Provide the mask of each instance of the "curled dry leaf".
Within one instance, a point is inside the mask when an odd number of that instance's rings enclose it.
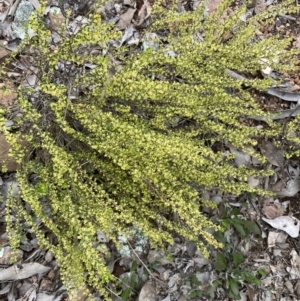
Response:
[[[48,17],[50,22],[51,29],[52,28],[56,31],[57,31],[61,28],[63,23],[64,23],[65,19],[65,18],[60,8],[58,7],[54,7],[50,8],[50,9],[48,13]]]
[[[295,286],[294,291],[297,297],[299,298],[300,296],[300,280],[298,280]]]
[[[294,292],[293,286],[290,280],[286,280],[288,281],[285,281],[285,286],[288,290],[290,294],[293,294]]]
[[[254,176],[249,176],[248,179],[248,185],[253,188],[255,188],[259,186],[260,182],[260,180]]]
[[[265,9],[266,11],[267,5],[267,4],[265,0],[256,0],[256,2],[255,9],[254,9],[256,14],[258,14],[264,11]]]
[[[182,279],[180,274],[178,273],[175,274],[171,277],[170,278],[168,284],[169,288],[169,292],[174,292],[178,290],[178,285],[181,283]]]
[[[138,301],[155,301],[156,299],[156,288],[154,283],[150,280],[143,285],[143,286],[140,292],[138,299]]]
[[[0,46],[1,44],[0,51],[0,60],[4,60],[5,58],[9,56],[9,51],[4,48],[5,46],[5,42],[7,41],[1,40],[0,41]]]
[[[254,301],[255,299],[255,291],[251,285],[246,283],[245,284],[245,285],[247,289],[247,293],[250,301]]]
[[[234,159],[237,166],[239,167],[243,165],[247,165],[251,163],[251,156],[249,154],[239,151],[234,147],[230,145],[228,145],[229,148],[231,153],[235,154],[235,159]]]
[[[262,216],[262,220],[263,220],[274,228],[285,232],[290,236],[294,238],[298,237],[299,233],[300,226],[300,222],[298,219],[290,217],[291,216],[281,216],[274,219],[267,219],[263,217]]]
[[[22,298],[22,300],[31,301],[35,301],[37,296],[37,290],[38,286],[37,283],[33,283]]]
[[[14,102],[17,98],[17,92],[11,85],[2,83],[0,85],[0,104],[5,106],[8,107],[12,106]],[[4,89],[6,90],[1,90]]]
[[[13,252],[11,247],[7,246],[3,248],[2,247],[0,254],[0,264],[3,265],[8,265],[10,262],[12,256],[12,252]],[[22,250],[18,250],[17,256],[17,260],[19,260],[23,258],[23,252]]]
[[[124,14],[120,15],[120,18],[116,26],[116,29],[119,30],[123,30],[128,26],[130,25],[136,10],[137,9],[129,8]]]
[[[135,29],[131,23],[125,30],[120,42],[120,45],[123,45],[126,41],[132,37],[135,31]]]
[[[300,277],[300,258],[297,252],[293,249],[290,254],[292,256],[291,261],[291,267],[287,267],[286,269],[290,274],[290,279],[299,279]]]
[[[9,282],[9,284],[8,282],[2,290],[0,290],[0,295],[2,295],[6,294],[10,291],[12,284],[12,282]]]
[[[214,12],[217,8],[218,6],[221,2],[221,0],[208,0],[206,1],[207,3],[208,10],[210,14],[214,13]]]
[[[267,94],[275,96],[283,100],[293,102],[300,102],[300,93],[287,92],[279,90],[275,88],[270,88],[266,90]]]
[[[157,261],[162,265],[170,264],[174,265],[174,263],[167,259],[164,255],[162,251],[150,250],[148,254],[148,255],[147,259],[150,264],[156,261]]]
[[[274,146],[274,143],[273,143],[269,141],[262,140],[259,144],[259,147],[262,153],[270,163],[281,168],[283,168],[284,164],[284,159],[282,150],[281,150]]]
[[[273,219],[279,217],[283,215],[285,211],[285,208],[283,207],[279,207],[274,204],[264,204],[262,210],[263,214],[269,219]]]
[[[268,246],[269,248],[274,247],[278,244],[282,244],[285,243],[286,239],[288,235],[286,233],[280,232],[279,233],[274,231],[270,231],[268,237]]]
[[[150,16],[151,12],[151,6],[149,2],[150,1],[145,1],[138,13],[138,18],[135,25],[138,26],[139,26]]]
[[[286,187],[285,188],[278,191],[274,189],[273,190],[274,186],[272,188],[273,191],[277,192],[277,196],[280,197],[291,197],[293,196],[300,191],[300,183],[299,179],[291,179],[286,183]]]

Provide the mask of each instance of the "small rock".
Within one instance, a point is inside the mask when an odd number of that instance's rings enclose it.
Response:
[[[155,301],[156,299],[156,288],[154,283],[150,280],[145,283],[140,292],[138,299],[138,301]]]
[[[33,5],[28,1],[26,1],[22,0],[18,6],[16,12],[15,11],[14,21],[12,25],[12,28],[14,32],[20,39],[24,39],[27,34],[31,36],[34,34],[33,30],[29,28],[27,30],[26,25],[29,20],[29,18],[34,9]]]
[[[51,251],[47,251],[46,256],[45,254],[45,259],[47,262],[51,262],[53,260],[54,256],[52,252]]]

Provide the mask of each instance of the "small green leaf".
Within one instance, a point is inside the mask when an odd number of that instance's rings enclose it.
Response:
[[[235,266],[239,266],[242,262],[243,264],[244,259],[243,254],[240,252],[235,252],[232,254],[233,260],[233,262]]]
[[[217,271],[222,271],[226,269],[227,267],[227,261],[225,257],[222,253],[217,253],[216,261],[214,265],[214,266]]]
[[[130,288],[126,288],[123,292],[121,296],[122,300],[127,300],[129,298],[131,291],[131,289]]]
[[[265,269],[262,268],[258,270],[258,273],[263,277],[265,277],[267,275],[267,271],[266,273]]]
[[[227,278],[225,282],[225,285],[226,289],[229,289],[229,279]]]
[[[233,249],[233,244],[230,243],[226,243],[224,247],[224,250],[227,251],[231,251],[232,247]]]
[[[227,229],[230,224],[230,220],[228,219],[223,219],[221,223],[222,225],[223,226]]]
[[[231,213],[232,215],[236,216],[240,214],[240,209],[236,208],[234,208]]]
[[[131,272],[130,279],[130,284],[131,288],[135,289],[137,285],[138,281],[138,276],[135,272]]]
[[[131,270],[131,272],[136,270],[137,268],[137,262],[138,261],[134,260],[131,265],[130,272]]]
[[[36,188],[37,192],[41,194],[42,195],[44,195],[48,193],[48,185],[46,183],[40,182],[42,183],[38,183],[35,188]]]
[[[260,235],[261,233],[261,231],[259,227],[254,221],[248,220],[242,220],[242,224],[249,230],[254,233]]]
[[[256,277],[253,272],[251,272],[244,270],[245,271],[241,271],[240,276],[244,281],[249,283],[252,284],[259,285],[261,282],[261,280],[257,278]]]
[[[231,223],[235,229],[239,232],[241,236],[246,236],[246,233],[242,224],[241,225],[241,220],[239,219],[233,219],[232,218]]]
[[[195,290],[191,292],[189,293],[191,294],[189,294],[191,298],[200,297],[202,297],[202,292],[199,290]]]
[[[194,275],[192,275],[191,280],[191,282],[195,285],[199,285],[200,283],[200,282],[196,276]]]
[[[230,278],[229,281],[229,287],[234,296],[240,295],[239,294],[239,288],[238,284],[236,280],[232,278]]]
[[[214,236],[217,241],[223,243],[223,245],[226,241],[226,239],[223,232],[219,231],[218,231],[214,233]]]

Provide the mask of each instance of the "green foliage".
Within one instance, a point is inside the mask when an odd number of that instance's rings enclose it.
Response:
[[[244,267],[243,266],[244,259],[242,253],[235,251],[236,252],[229,253],[229,252],[224,255],[224,253],[217,253],[216,260],[214,266],[217,271],[223,272],[225,280],[222,281],[221,277],[219,285],[223,284],[226,288],[228,292],[229,297],[235,299],[240,299],[239,291],[244,283],[248,283],[253,285],[257,285],[261,284],[260,277],[265,275],[263,268],[258,271],[251,271]]]
[[[131,265],[130,271],[120,282],[120,283],[122,286],[121,293],[120,295],[121,299],[125,301],[129,299],[130,296],[137,293],[137,289],[139,289],[141,285],[141,282],[137,272],[137,262],[134,260]]]
[[[216,239],[224,244],[224,251],[216,253],[216,258],[214,264],[214,268],[220,273],[219,276],[218,282],[210,288],[212,296],[217,286],[224,286],[226,289],[229,297],[238,300],[241,298],[239,292],[243,285],[246,283],[254,285],[259,285],[261,282],[260,278],[267,276],[265,271],[262,267],[256,271],[250,270],[246,267],[244,255],[241,252],[234,250],[233,245],[226,240],[223,233],[217,232],[215,235]],[[235,209],[231,210],[228,207],[225,214],[228,218],[224,218],[220,222],[224,230],[228,230],[230,228],[234,230],[234,234],[240,236],[241,239],[245,239],[249,237],[250,234],[256,234],[260,236],[261,232],[258,226],[252,221],[239,218],[239,210]]]
[[[200,199],[199,193],[214,188],[238,195],[243,192],[266,194],[263,190],[250,188],[247,183],[248,176],[263,174],[246,166],[235,168],[230,158],[211,148],[216,142],[228,142],[260,159],[265,160],[248,147],[256,144],[256,137],[277,135],[280,128],[269,120],[269,129],[263,132],[242,122],[249,116],[266,116],[244,85],[263,91],[273,82],[269,79],[256,78],[256,74],[262,67],[262,58],[279,71],[293,70],[297,52],[287,49],[291,41],[275,36],[261,41],[254,38],[258,24],[264,25],[273,22],[277,13],[287,13],[288,1],[255,17],[253,21],[243,22],[238,17],[245,11],[245,7],[225,19],[220,18],[231,1],[225,0],[214,15],[205,15],[203,6],[192,12],[177,14],[175,5],[166,8],[156,0],[152,10],[152,26],[146,30],[165,33],[166,41],[158,41],[158,49],[128,51],[126,47],[113,47],[112,41],[121,36],[95,12],[91,12],[88,24],[80,29],[76,35],[65,34],[65,24],[57,32],[61,39],[54,48],[49,46],[51,32],[48,24],[44,23],[42,16],[43,7],[29,22],[36,35],[22,44],[20,49],[25,50],[30,46],[39,81],[34,88],[19,87],[18,103],[23,115],[15,122],[19,131],[10,132],[4,127],[7,138],[14,146],[11,154],[21,163],[17,175],[21,193],[20,198],[9,202],[7,210],[17,210],[18,222],[26,221],[36,233],[41,246],[48,248],[56,255],[64,282],[70,287],[91,286],[105,294],[105,284],[114,279],[106,267],[107,254],[97,248],[96,232],[100,229],[116,242],[116,233],[126,234],[129,226],[136,225],[147,235],[153,246],[163,247],[166,242],[171,242],[174,232],[196,243],[199,249],[208,257],[207,244],[217,247],[223,246],[205,228],[222,229],[207,219],[201,212],[201,205],[215,207],[214,203]],[[246,73],[253,78],[248,81],[234,79],[226,75],[227,68]],[[248,222],[229,221],[241,234],[254,229]],[[43,223],[56,238],[57,243],[53,245],[39,228],[39,223]],[[84,63],[95,64],[95,68],[87,72]],[[14,225],[8,218],[10,233],[12,238]],[[232,292],[237,292],[232,280],[228,284]],[[20,137],[28,142],[24,145],[17,142]],[[37,181],[29,180],[34,173]],[[30,206],[25,209],[22,200]],[[174,212],[178,218],[170,218]],[[171,50],[175,55],[166,55]],[[228,88],[235,92],[229,95]],[[235,262],[240,261],[236,254]],[[229,33],[230,39],[224,38]]]

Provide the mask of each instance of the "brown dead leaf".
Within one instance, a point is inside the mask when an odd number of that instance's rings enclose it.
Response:
[[[13,252],[12,248],[8,246],[7,246],[3,248],[1,252],[2,253],[0,259],[0,264],[3,265],[8,265],[12,256],[12,252]],[[17,256],[17,260],[19,260],[23,258],[23,252],[22,250],[18,250]]]
[[[119,30],[123,30],[128,26],[130,25],[136,10],[137,9],[129,8],[124,14],[120,15],[120,18],[117,24],[116,25],[116,29]]]
[[[49,21],[50,19],[50,24],[53,29],[57,31],[58,30],[59,30],[64,22],[65,18],[60,9],[58,9],[54,11],[56,12],[49,11],[48,15]]]
[[[276,246],[281,247],[285,245],[288,234],[281,232],[269,231],[267,243],[269,248],[272,248]]]
[[[54,270],[55,269],[51,269],[48,273],[47,276],[49,280],[51,280],[55,279],[56,274]]]
[[[12,105],[14,101],[17,97],[17,93],[12,89],[10,89],[7,85],[3,84],[0,84],[0,104],[8,107]],[[6,91],[2,90],[1,91],[1,87],[3,87],[6,86]]]
[[[262,210],[263,214],[269,219],[273,219],[283,215],[285,211],[285,208],[281,207],[277,207],[276,205],[272,204],[264,204]]]
[[[255,292],[252,286],[246,283],[245,284],[245,285],[247,289],[248,296],[250,301],[254,301],[255,299]]]
[[[84,301],[89,300],[87,293],[87,291],[86,287],[82,287],[78,289],[75,289],[75,288],[71,290],[71,295],[70,293],[69,300],[72,301]]]
[[[207,0],[207,4],[208,10],[210,14],[213,14],[215,10],[216,10],[218,6],[221,2],[223,0]]]
[[[300,275],[300,268],[299,270],[300,264],[300,258],[297,252],[293,249],[290,254],[292,258],[291,259],[291,266],[286,268],[287,272],[289,272],[290,276],[289,278],[292,279],[299,279]]]
[[[300,280],[298,280],[295,286],[294,291],[298,298],[300,297]]]
[[[270,163],[281,168],[283,168],[285,160],[284,161],[283,151],[275,147],[274,143],[269,141],[261,140],[258,145],[262,153]]]
[[[16,161],[10,157],[8,155],[9,150],[11,147],[7,141],[6,140],[3,134],[0,134],[0,165],[1,167],[5,165],[7,166],[9,172],[10,171],[16,171],[18,165]]]
[[[155,283],[150,280],[143,285],[143,286],[140,292],[138,299],[138,301],[155,301],[156,299],[156,288]]]
[[[149,2],[150,1],[146,1],[142,6],[138,13],[137,21],[135,23],[136,26],[139,26],[150,16],[151,12],[151,6]]]
[[[264,11],[265,9],[266,11],[267,5],[267,4],[265,0],[256,0],[255,10],[254,8],[254,10],[256,14],[258,14]]]
[[[293,286],[290,280],[286,280],[285,282],[285,286],[288,290],[290,294],[293,294],[294,292]]]
[[[7,56],[8,58],[9,53],[6,49],[1,47],[0,50],[0,60],[2,60],[6,58]]]

